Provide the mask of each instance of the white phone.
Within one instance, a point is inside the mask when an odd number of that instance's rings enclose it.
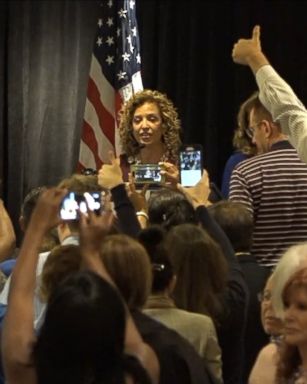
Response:
[[[181,149],[179,153],[180,171],[180,175],[181,185],[186,187],[190,187],[194,186],[198,183],[202,176],[203,167],[202,164],[203,155],[202,146],[198,144],[193,145],[186,145]]]

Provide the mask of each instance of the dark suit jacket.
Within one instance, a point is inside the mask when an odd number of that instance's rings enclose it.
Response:
[[[156,353],[160,364],[160,384],[219,384],[210,375],[203,360],[189,343],[176,332],[167,327],[139,311],[133,311],[132,315],[138,329],[144,341],[150,345]]]
[[[249,375],[259,351],[269,342],[269,337],[265,333],[261,324],[260,303],[257,297],[257,294],[263,291],[267,279],[271,272],[268,268],[259,265],[256,260],[255,257],[249,254],[237,256],[240,265],[244,275],[245,280],[249,290],[250,296],[248,308],[247,319],[244,342],[245,348],[244,370],[243,374],[244,382],[247,383]]]

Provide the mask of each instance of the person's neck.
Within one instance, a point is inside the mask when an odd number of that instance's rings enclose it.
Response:
[[[140,154],[139,156],[142,164],[158,163],[162,160],[163,156],[165,153],[165,149],[164,144],[160,143],[155,144],[146,146],[140,150]]]
[[[282,134],[279,135],[275,137],[270,140],[270,146],[269,144],[270,150],[273,145],[282,141],[288,140],[288,137],[286,135]]]

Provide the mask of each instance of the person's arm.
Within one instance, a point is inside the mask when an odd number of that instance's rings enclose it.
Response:
[[[34,316],[33,297],[34,297],[36,282],[36,269],[40,247],[45,235],[50,229],[58,223],[58,207],[66,191],[62,189],[53,188],[43,192],[39,199],[31,217],[11,279],[11,286],[9,295],[7,312],[2,333],[2,353],[5,375],[7,381],[12,384],[23,382],[24,383],[34,383],[31,380],[35,378],[35,370],[32,360],[32,348],[36,340],[33,326]]]
[[[12,222],[6,210],[3,202],[1,198],[0,200],[0,262],[6,260],[12,253],[15,247],[16,238]]]
[[[252,369],[248,380],[248,384],[256,384],[275,383],[276,377],[276,373],[278,353],[277,347],[275,343],[270,343],[264,347],[259,353]]]
[[[302,161],[307,162],[307,111],[305,107],[288,84],[283,80],[270,64],[261,49],[260,38],[260,26],[255,26],[253,30],[253,34],[251,39],[241,39],[235,44],[232,52],[232,56],[235,63],[249,66],[255,75],[259,90],[259,98],[262,103],[269,111],[272,114],[273,120],[279,123],[284,134],[289,135],[290,141],[297,150]]]
[[[207,341],[203,347],[204,349],[202,353],[209,370],[217,380],[220,383],[222,383],[222,366],[221,349],[218,341],[215,327],[211,318],[209,318],[210,322],[208,322],[207,331]]]
[[[194,187],[186,188],[178,185],[178,189],[181,190],[192,203],[196,211],[197,218],[203,227],[220,246],[228,263],[229,267],[229,274],[233,269],[240,270],[239,264],[235,257],[233,249],[228,238],[222,229],[210,215],[206,207],[209,203],[208,198],[210,194],[210,184],[208,174],[204,169],[202,179]]]
[[[110,190],[111,194],[121,231],[124,233],[133,237],[137,237],[137,235],[141,228],[138,220],[136,214],[134,207],[131,201],[128,196],[123,179],[122,173],[119,162],[119,159],[115,158],[113,152],[109,153],[110,160],[110,164],[104,164],[99,171],[98,177],[98,181],[99,185]]]
[[[102,239],[107,235],[111,227],[114,217],[111,212],[102,213],[99,217],[92,212],[89,212],[87,217],[82,214],[80,221],[80,244],[82,255],[82,263],[84,268],[91,270],[99,275],[117,290],[117,288],[113,280],[105,266],[100,255],[100,248]],[[131,352],[138,357],[144,367],[148,371],[153,383],[159,383],[159,365],[157,357],[153,351],[143,340],[134,322],[127,306],[126,307],[126,320],[125,343],[125,348],[128,353]]]
[[[208,205],[209,187],[210,184],[207,172],[204,170],[203,176],[199,183],[195,187],[189,188],[178,187],[189,197],[193,204],[199,221],[203,227],[219,245],[222,250],[228,265],[228,270],[227,291],[224,299],[225,305],[232,306],[230,309],[231,317],[228,317],[227,322],[230,324],[234,324],[236,313],[242,314],[248,300],[248,294],[242,271],[231,244],[228,238],[222,229],[209,213],[206,207]]]
[[[253,199],[248,185],[246,179],[239,166],[239,168],[234,169],[231,176],[230,185],[229,200],[236,202],[239,202],[245,205],[248,210],[251,214],[253,217],[254,215]]]

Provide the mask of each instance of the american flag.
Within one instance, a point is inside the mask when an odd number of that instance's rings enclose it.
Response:
[[[136,16],[136,0],[106,0],[99,2],[101,12],[97,21],[97,29],[92,56],[84,116],[83,129],[81,138],[78,169],[88,168],[99,169],[103,163],[108,160],[108,151],[112,149],[117,155],[121,153],[117,119],[119,110],[123,102],[129,99],[133,93],[143,89],[140,68],[141,61],[139,40]]]

